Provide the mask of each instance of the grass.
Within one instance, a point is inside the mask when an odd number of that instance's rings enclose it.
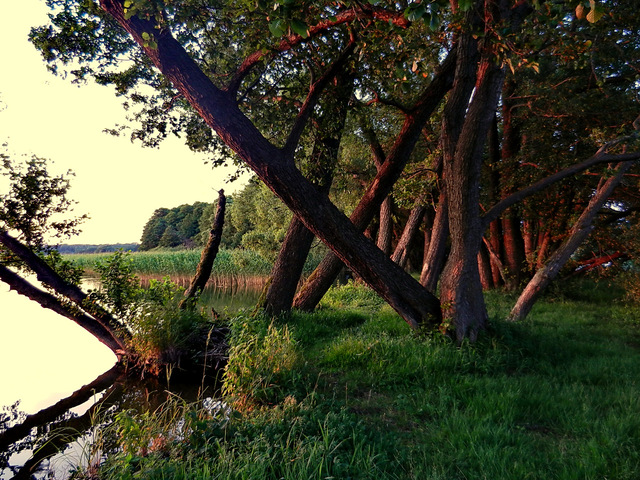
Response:
[[[232,348],[224,398],[234,413],[222,421],[195,407],[190,415],[199,419],[182,436],[154,453],[124,452],[111,456],[102,469],[102,478],[337,479],[640,479],[640,329],[626,314],[635,308],[611,300],[597,285],[586,300],[584,295],[557,294],[538,303],[527,321],[516,325],[502,321],[514,299],[499,293],[488,294],[492,329],[476,343],[456,346],[440,336],[418,337],[393,312],[366,288],[352,285],[331,291],[318,311],[278,319],[239,317],[233,321]]]
[[[201,250],[177,250],[134,252],[128,253],[134,272],[143,277],[160,277],[169,276],[176,279],[190,277],[194,274],[201,255]],[[213,279],[236,279],[259,278],[263,281],[264,277],[270,274],[273,264],[255,251],[239,249],[223,250],[219,251],[213,266],[212,275]],[[74,254],[65,256],[76,265],[82,268],[88,273],[94,272],[96,262],[103,261],[111,254],[105,253],[95,254]],[[311,255],[305,266],[303,274],[308,275],[317,265],[321,258],[317,255]]]

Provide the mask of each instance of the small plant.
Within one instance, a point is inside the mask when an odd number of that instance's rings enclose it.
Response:
[[[203,311],[196,308],[180,308],[180,302],[184,297],[184,289],[176,285],[167,277],[161,281],[151,280],[147,288],[142,287],[138,278],[134,273],[130,254],[119,251],[95,265],[96,271],[100,273],[100,288],[90,293],[90,299],[98,302],[109,309],[121,321],[129,339],[129,348],[135,355],[138,365],[157,376],[165,368],[168,377],[173,368],[180,365],[181,361],[197,343],[208,323],[208,318]]]
[[[277,403],[283,393],[280,385],[286,380],[290,380],[294,367],[300,358],[297,346],[287,326],[277,327],[273,322],[264,330],[264,321],[260,319],[249,321],[241,316],[232,326],[232,333],[231,344],[223,389],[223,393],[231,400],[234,406],[239,409],[249,408],[254,404],[268,404]]]

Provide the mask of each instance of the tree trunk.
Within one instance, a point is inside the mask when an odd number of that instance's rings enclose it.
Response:
[[[514,291],[518,289],[523,279],[523,274],[525,263],[524,246],[524,242],[520,228],[520,222],[519,218],[516,214],[512,213],[505,216],[502,221],[504,259],[504,263],[507,269],[507,277],[506,288],[510,291]]]
[[[456,80],[443,116],[443,145],[444,163],[443,176],[449,210],[449,223],[451,242],[451,250],[441,280],[441,301],[445,326],[450,325],[454,330],[458,341],[468,338],[473,341],[486,326],[488,316],[482,292],[477,257],[481,244],[483,231],[479,208],[480,178],[483,150],[491,122],[495,114],[504,74],[486,42],[481,47],[485,50],[476,71],[476,63],[478,44],[470,34],[464,33],[460,41]],[[474,96],[469,103],[472,91]]]
[[[364,227],[358,228],[347,218],[302,175],[294,163],[295,142],[287,141],[287,149],[278,149],[265,138],[239,109],[233,95],[216,87],[175,39],[167,28],[157,24],[153,18],[146,20],[133,16],[128,18],[121,2],[114,0],[100,0],[101,7],[116,19],[143,49],[147,56],[230,148],[235,151],[258,176],[313,233],[319,238],[350,268],[394,308],[412,328],[440,322],[441,314],[439,301],[360,233]],[[412,116],[408,117],[399,136],[403,141],[397,147],[404,152],[393,162],[386,162],[380,173],[387,183],[384,188],[370,188],[365,195],[371,195],[375,190],[382,202],[399,176],[408,156],[404,155],[412,151],[423,125],[448,89],[449,74],[435,76],[430,88],[418,101]],[[151,47],[142,34],[148,37],[148,32],[154,32],[155,44]],[[291,135],[300,130],[298,122]],[[365,204],[377,203],[367,198]]]
[[[68,283],[47,264],[27,247],[4,231],[0,229],[0,243],[13,253],[33,271],[40,282],[51,288],[60,295],[75,303],[76,307],[89,314],[103,328],[99,330],[98,326],[92,326],[90,321],[84,327],[105,344],[105,339],[101,339],[105,330],[112,339],[107,342],[114,342],[118,345],[116,349],[109,347],[119,355],[126,351],[126,341],[122,326],[113,316],[98,304],[92,301],[78,286]],[[29,289],[28,285],[24,285],[24,291],[34,295],[34,299],[37,295],[47,304],[41,304],[46,308],[57,308],[49,305],[51,299]],[[14,287],[21,288],[14,280]],[[71,318],[61,311],[59,313]],[[9,272],[4,274],[9,278]]]
[[[421,197],[411,211],[402,234],[392,256],[392,260],[403,268],[405,268],[408,257],[409,248],[418,231],[426,209],[422,204],[422,199]]]
[[[436,292],[439,279],[445,264],[446,254],[446,245],[449,234],[448,206],[443,186],[441,187],[436,214],[433,223],[428,249],[425,253],[420,279],[420,283],[429,291]]]
[[[274,265],[269,283],[263,307],[267,314],[276,315],[291,310],[293,300],[303,269],[304,265],[314,238],[314,234],[306,228],[304,224],[298,218],[294,216],[289,226],[277,259]]]
[[[598,212],[608,199],[612,192],[622,179],[626,171],[632,166],[633,162],[626,162],[618,164],[616,173],[600,186],[585,209],[572,228],[568,236],[550,258],[544,267],[538,270],[531,281],[527,285],[521,294],[509,315],[509,320],[518,321],[525,318],[542,292],[556,276],[572,255],[593,230],[593,221]]]
[[[36,302],[44,308],[49,309],[73,321],[94,336],[95,338],[106,346],[120,358],[125,353],[126,347],[125,342],[111,331],[97,321],[78,309],[77,307],[72,308],[53,295],[38,288],[31,284],[9,269],[0,264],[0,280],[6,283],[10,289]]]
[[[205,287],[211,275],[213,265],[217,255],[223,232],[226,203],[226,198],[224,194],[224,189],[219,191],[218,201],[213,225],[207,243],[202,252],[200,260],[195,273],[187,289],[184,294],[184,298],[180,303],[180,308],[184,309],[193,304],[196,297]]]
[[[377,239],[377,247],[381,250],[388,256],[391,254],[392,240],[392,209],[393,201],[390,195],[384,199],[380,208],[379,225]]]
[[[317,122],[317,133],[310,161],[311,177],[318,183],[318,194],[328,195],[333,178],[334,170],[338,160],[339,149],[348,111],[348,102],[353,92],[353,78],[350,72],[341,72],[337,74],[331,90],[333,94],[328,96]],[[301,220],[294,216],[290,224],[272,271],[263,306],[267,313],[274,315],[291,310],[296,290],[300,281],[306,260],[315,236],[304,225]]]
[[[493,277],[492,277],[490,256],[487,249],[485,245],[482,245],[478,254],[478,265],[480,276],[480,278],[483,290],[488,290],[494,288]]]

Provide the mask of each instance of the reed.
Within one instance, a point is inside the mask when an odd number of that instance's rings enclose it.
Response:
[[[201,255],[201,250],[177,250],[173,251],[163,251],[133,252],[129,254],[132,262],[133,272],[142,277],[158,278],[168,276],[175,279],[190,278],[195,271]],[[268,276],[273,264],[256,252],[248,250],[235,249],[231,250],[220,250],[213,265],[212,276],[217,282],[226,284],[241,280],[245,283],[247,279]],[[88,275],[94,272],[96,262],[104,260],[109,254],[77,254],[65,256],[76,265],[83,268]],[[310,258],[305,268],[305,272],[309,273],[319,263],[319,258]]]

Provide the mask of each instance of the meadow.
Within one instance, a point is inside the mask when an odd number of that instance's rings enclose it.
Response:
[[[440,334],[414,334],[371,290],[353,283],[331,290],[315,313],[272,318],[242,314],[229,320],[232,330],[229,359],[222,391],[223,409],[173,400],[153,414],[138,416],[122,413],[109,429],[117,434],[118,446],[100,469],[100,478],[197,479],[518,479],[640,479],[640,315],[637,306],[624,302],[618,291],[603,282],[596,284],[567,284],[541,301],[526,321],[515,325],[503,320],[515,298],[499,291],[487,295],[492,328],[474,344],[456,345]]]

